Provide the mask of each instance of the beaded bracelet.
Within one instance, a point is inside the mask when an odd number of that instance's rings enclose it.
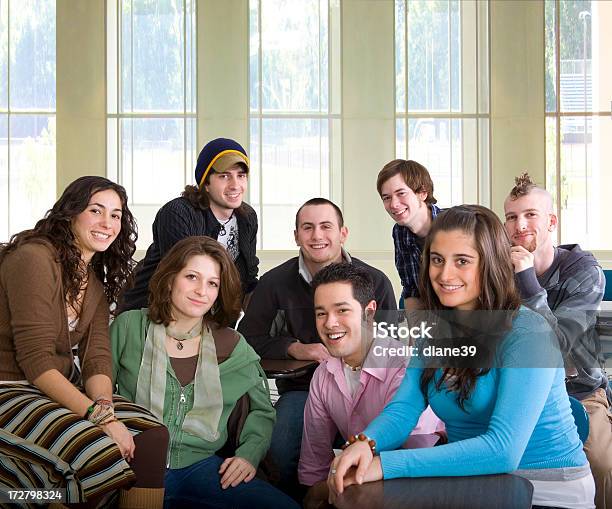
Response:
[[[89,407],[85,417],[86,421],[87,420],[93,424],[98,425],[102,425],[107,424],[115,419],[114,408],[109,406],[101,405],[95,403]]]
[[[89,420],[89,416],[92,414],[95,408],[98,404],[94,401],[92,404],[93,405],[88,406],[85,413],[83,417],[84,420]]]
[[[114,407],[113,402],[103,397],[97,397],[94,401],[87,409],[83,417],[84,420],[90,420],[90,417],[94,412],[97,407],[101,407],[107,410],[111,409],[114,413]]]
[[[95,402],[96,403],[103,406],[114,407],[112,400],[107,399],[103,397],[99,397],[94,400]]]
[[[364,433],[360,433],[355,435],[350,435],[348,439],[342,447],[343,451],[345,449],[357,441],[367,442],[373,455],[377,454],[376,453],[376,444],[375,440],[368,437]]]

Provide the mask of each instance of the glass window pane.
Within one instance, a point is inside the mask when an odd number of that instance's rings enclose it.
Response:
[[[322,188],[326,187],[324,181],[329,179],[329,144],[327,120],[307,119],[263,119],[262,124],[262,168],[263,194],[262,221],[265,226],[263,234],[263,248],[268,249],[285,249],[292,244],[292,232],[294,228],[294,216],[298,207],[308,199],[326,194]]]
[[[327,15],[322,15],[322,3],[327,13],[327,3],[316,0],[267,0],[261,4],[262,74],[262,109],[268,111],[280,111],[311,112],[322,111],[327,102],[327,88],[321,85],[327,81],[328,67],[323,65],[324,46],[327,49]]]
[[[185,181],[184,179],[185,184],[195,184],[195,178],[194,171],[199,151],[197,147],[197,122],[196,118],[185,118],[186,132],[185,140],[186,146],[184,147],[185,155],[184,159]]]
[[[319,55],[319,65],[320,73],[319,77],[320,83],[319,87],[320,91],[320,100],[319,111],[324,112],[329,111],[329,79],[328,72],[329,66],[328,43],[329,19],[328,0],[319,0],[319,39],[318,43]]]
[[[563,117],[561,121],[561,184],[562,188],[561,199],[561,235],[562,239],[572,238],[572,242],[585,244],[589,223],[587,215],[588,187],[592,156],[591,155],[591,147],[592,135],[589,131],[592,124],[587,117]],[[586,121],[587,135],[583,134]]]
[[[8,115],[4,115],[0,114],[0,205],[0,242],[7,242],[9,237],[8,204]]]
[[[592,111],[592,25],[591,2],[582,0],[569,0],[559,3],[560,11],[560,25],[559,29],[560,43],[560,91],[561,111]]]
[[[117,36],[121,42],[120,57],[121,72],[120,77],[121,82],[119,83],[121,102],[120,107],[122,111],[126,112],[133,111],[133,104],[134,100],[133,95],[133,62],[131,49],[133,38],[133,29],[132,2],[128,1],[122,0],[120,7],[120,35]]]
[[[8,108],[8,0],[0,0],[0,111],[6,111]]]
[[[196,83],[197,81],[196,60],[197,34],[196,29],[196,0],[185,0],[187,18],[185,21],[186,68],[185,97],[185,109],[187,112],[196,113],[197,105],[197,90]]]
[[[146,249],[152,240],[151,225],[160,205],[180,195],[186,184],[186,154],[194,155],[191,150],[184,150],[184,135],[185,125],[183,119],[121,119],[121,181],[127,191],[130,201],[130,207],[139,225],[138,249]],[[190,131],[193,121],[189,120],[187,124]],[[191,178],[188,182],[192,184],[193,176],[190,170]],[[193,159],[189,159],[190,166]]]
[[[261,142],[259,124],[260,124],[259,119],[251,119],[250,124],[250,139],[251,143],[250,147],[249,156],[250,165],[249,172],[249,188],[250,204],[259,204],[260,200],[260,188],[259,184],[260,178],[260,152]]]
[[[184,169],[185,161],[184,132],[184,124],[183,119],[121,119],[122,137],[122,180],[130,197],[130,202],[138,204],[161,204],[179,195],[185,186]]]
[[[592,16],[591,20],[592,30],[592,86],[593,108],[598,111],[607,112],[612,111],[612,31],[610,27],[612,24],[612,2],[598,2],[592,2]]]
[[[331,138],[340,140],[339,123],[329,113],[332,108],[339,114],[339,86],[335,78],[339,73],[339,3],[326,0],[250,0],[250,153],[251,157],[250,188],[250,204],[258,211],[260,224],[258,244],[259,249],[293,249],[294,212],[307,199],[317,196],[330,196],[332,185],[337,189],[342,188],[335,179],[333,184],[330,179],[330,165],[340,168],[338,149],[332,152],[330,148]],[[333,90],[334,104],[330,106],[330,90]],[[301,118],[291,118],[297,112]],[[330,66],[335,69],[330,76]]]
[[[13,111],[21,109],[38,110],[54,110],[56,102],[55,83],[56,39],[55,0],[21,0],[17,2],[11,2],[10,15],[10,106]]]
[[[486,2],[467,0],[395,0],[396,94],[396,157],[416,160],[425,165],[431,174],[436,188],[435,196],[444,207],[468,201],[489,204],[488,96],[489,86],[488,51],[488,6]],[[407,65],[408,83],[405,91],[404,78],[397,70],[403,65]],[[406,37],[407,51],[406,57],[401,56],[402,49],[399,45],[400,36]],[[407,110],[405,114],[402,110],[402,94],[407,94]],[[403,23],[400,15],[406,2],[407,20]],[[444,112],[444,117],[426,117],[428,113]],[[402,65],[402,57],[408,62]]]
[[[13,233],[33,227],[36,221],[42,217],[55,201],[56,195],[56,133],[54,116],[30,115],[15,115],[10,117],[10,153],[9,164],[10,168],[9,177],[9,205],[10,214],[9,231]]]
[[[587,127],[591,133],[592,141],[590,167],[590,171],[587,175],[589,192],[588,199],[588,216],[591,222],[588,232],[589,238],[588,246],[592,249],[612,250],[612,235],[610,235],[610,225],[608,219],[612,213],[612,205],[610,201],[609,192],[612,187],[612,147],[612,122],[609,117],[596,117],[591,120],[592,124]]]
[[[477,30],[478,33],[476,55],[477,55],[476,75],[475,80],[478,85],[478,96],[477,100],[479,113],[489,113],[489,89],[490,91],[489,57],[490,53],[489,49],[489,6],[488,2],[476,2]],[[488,135],[481,140],[481,146],[488,142]],[[467,87],[464,83],[462,94],[464,95]],[[465,60],[461,66],[465,68],[466,64]]]
[[[259,119],[250,119],[250,142],[249,159],[250,163],[249,174],[248,194],[249,198],[248,202],[255,210],[258,216],[259,222],[257,249],[262,249],[262,233],[264,226],[262,222],[262,216],[260,194],[261,171],[260,170],[260,152],[261,142],[259,124]]]
[[[465,160],[476,163],[476,137],[474,131],[477,122],[473,119],[449,119],[451,151],[451,165],[449,171],[449,178],[447,179],[450,186],[450,203],[453,205],[464,203],[463,174]],[[470,143],[465,143],[464,135],[469,133],[472,139]],[[470,164],[467,169],[472,170],[477,164]],[[473,182],[477,181],[477,175],[474,175]],[[472,202],[475,200],[471,199],[467,202]],[[476,200],[477,195],[474,192]]]
[[[283,250],[298,249],[295,243],[294,237],[295,223],[295,215],[300,205],[288,204],[264,204],[262,216],[265,222],[265,227],[262,232],[262,236],[263,248],[269,250]]]
[[[120,111],[114,115],[113,105],[109,105],[107,158],[109,162],[107,170],[109,177],[115,177],[125,187],[130,199],[130,206],[139,224],[138,249],[146,249],[152,240],[151,225],[157,212],[162,204],[180,195],[186,183],[193,183],[193,169],[196,157],[196,38],[196,0],[119,0],[119,19],[109,9],[107,13],[108,37],[113,36],[120,42],[119,59],[113,72],[108,72],[108,87],[113,86],[113,75],[120,75],[119,92]],[[162,113],[171,115],[148,115]]]
[[[184,59],[185,44],[183,0],[162,0],[155,2],[140,0],[122,0],[122,7],[122,94],[123,111],[152,111],[171,112],[184,110],[184,89],[185,71],[183,63]]]
[[[490,122],[489,118],[480,118],[477,123],[478,127],[478,131],[477,136],[479,137],[478,146],[478,165],[474,166],[478,174],[478,200],[471,200],[473,204],[475,202],[491,208],[491,192],[490,157],[489,131],[490,127]]]
[[[458,65],[460,60],[456,50],[451,55],[451,30],[459,31],[458,25],[459,15],[451,17],[449,1],[408,0],[408,19],[407,23],[408,37],[408,110],[449,111],[450,105],[451,68]]]
[[[461,34],[460,28],[461,26],[461,16],[459,2],[455,0],[449,2],[449,28],[450,32],[449,39],[449,57],[450,77],[451,111],[461,111],[461,77],[462,57],[460,49],[462,47],[460,38]]]
[[[563,117],[561,121],[561,234],[562,242],[580,243],[583,247],[590,249],[612,250],[612,238],[609,234],[609,222],[607,218],[610,214],[609,190],[612,185],[612,175],[609,169],[612,158],[612,148],[609,142],[612,138],[612,127],[609,118],[595,117]],[[578,132],[575,127],[582,123],[582,128]]]
[[[545,88],[546,112],[552,112],[556,111],[556,63],[555,26],[555,18],[556,4],[555,0],[545,0],[545,69],[546,77]]]
[[[249,61],[250,83],[250,105],[251,111],[255,111],[259,110],[259,54],[260,50],[259,43],[259,0],[250,0],[249,5],[249,35],[250,39],[249,44]]]
[[[462,138],[463,127],[461,119],[420,118],[418,119],[408,119],[408,158],[417,161],[425,166],[428,170],[434,183],[434,194],[439,203],[444,207],[461,203],[463,195],[462,183],[464,150],[463,145],[470,148],[470,157],[475,160],[476,134],[469,141]],[[470,119],[470,128],[474,132],[476,123],[475,119]],[[467,118],[464,122],[468,122]]]
[[[118,135],[119,123],[116,118],[107,118],[107,132],[106,139],[107,147],[106,177],[116,182],[119,182],[119,177],[118,173],[119,169],[118,153],[118,145],[119,139]]]
[[[546,117],[546,137],[545,141],[546,147],[546,189],[553,195],[554,208],[556,211],[557,203],[557,138],[556,117]]]
[[[396,158],[405,159],[407,158],[406,149],[406,135],[405,131],[406,123],[406,119],[402,118],[396,120]]]
[[[405,74],[406,70],[406,49],[405,45],[406,39],[405,15],[406,4],[405,0],[395,0],[395,64],[396,100],[396,112],[401,113],[406,112],[406,78]]]

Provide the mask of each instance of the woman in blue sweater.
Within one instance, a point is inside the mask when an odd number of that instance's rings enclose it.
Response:
[[[486,475],[511,472],[526,477],[534,486],[533,505],[538,506],[573,508],[594,508],[594,481],[575,426],[565,386],[561,359],[554,334],[541,316],[521,306],[514,282],[508,239],[501,223],[492,211],[477,205],[452,207],[437,217],[424,247],[420,293],[424,308],[435,314],[438,332],[429,346],[476,346],[477,353],[471,363],[463,358],[420,356],[412,359],[404,380],[394,398],[368,427],[333,463],[328,482],[333,493],[341,493],[349,484],[402,477]],[[433,448],[411,450],[399,449],[428,403],[446,425],[448,444]],[[449,336],[439,332],[444,327],[453,333]]]

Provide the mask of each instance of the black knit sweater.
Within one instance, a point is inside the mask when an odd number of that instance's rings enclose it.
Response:
[[[299,258],[295,257],[265,273],[254,291],[245,315],[237,328],[261,357],[271,359],[290,359],[287,350],[290,344],[298,340],[303,343],[320,343],[315,322],[313,294],[312,286],[299,274]],[[376,321],[395,321],[397,317],[397,305],[391,283],[384,273],[356,258],[352,257],[350,262],[367,270],[373,280],[377,305]],[[312,372],[308,376],[292,379],[277,379],[277,387],[281,393],[290,390],[308,390]]]
[[[122,302],[119,307],[121,312],[132,309],[139,309],[148,305],[148,284],[158,264],[165,254],[179,241],[187,237],[205,235],[216,240],[221,226],[209,208],[203,209],[194,207],[186,198],[180,197],[165,204],[158,212],[153,224],[153,242],[149,247],[144,258],[137,266],[133,287],[125,292]],[[256,255],[257,232],[258,228],[257,216],[252,207],[244,203],[235,212],[238,226],[239,238],[239,257],[234,261],[239,272],[244,293],[248,293],[254,289],[257,283],[258,267],[259,261]]]

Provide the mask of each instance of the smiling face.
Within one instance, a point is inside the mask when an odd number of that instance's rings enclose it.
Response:
[[[429,276],[433,289],[443,306],[465,310],[472,310],[477,308],[481,292],[480,275],[480,257],[475,248],[474,237],[460,230],[438,231],[431,242],[429,261]]]
[[[366,323],[363,319],[364,310],[359,302],[354,298],[351,284],[347,282],[336,282],[319,285],[315,290],[314,299],[316,323],[318,334],[332,356],[338,358],[342,358],[348,365],[357,366],[361,365],[367,346],[362,335],[362,328],[366,327]],[[365,308],[366,313],[373,312],[376,306],[373,300]]]
[[[326,204],[322,205],[309,205],[302,208],[298,217],[298,227],[294,234],[296,243],[301,249],[305,261],[313,275],[319,269],[332,263],[341,261],[341,249],[348,234],[347,228],[339,226],[338,218],[335,210],[331,205]]]
[[[72,219],[72,231],[74,235],[76,244],[80,251],[83,260],[88,264],[95,253],[105,251],[117,237],[121,229],[122,205],[119,195],[112,189],[97,192],[92,195],[85,210]]]
[[[410,227],[423,215],[427,215],[427,206],[425,202],[427,195],[425,192],[415,193],[406,183],[402,175],[398,173],[383,183],[381,187],[381,196],[385,210],[393,219],[397,223],[402,226]]]
[[[203,186],[208,194],[210,205],[214,212],[222,219],[226,216],[229,217],[234,209],[238,208],[242,203],[248,180],[248,175],[244,167],[238,164],[235,164],[222,173],[212,172],[209,178],[209,182]]]
[[[214,259],[205,255],[196,255],[189,258],[184,268],[175,275],[171,290],[172,316],[175,321],[190,322],[200,319],[209,311],[214,304],[218,296],[220,281],[220,266]]]
[[[504,204],[505,214],[505,221],[504,225],[513,245],[522,247],[535,254],[540,250],[552,247],[552,233],[555,229],[557,222],[557,218],[552,212],[552,204],[550,198],[544,193],[536,189],[516,199],[507,198]]]

